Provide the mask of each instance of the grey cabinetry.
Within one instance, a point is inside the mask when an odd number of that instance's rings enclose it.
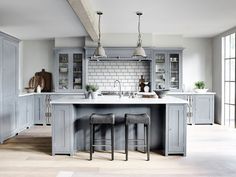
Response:
[[[57,105],[52,107],[53,111],[52,120],[53,127],[52,125],[52,155],[59,154],[68,154],[73,155],[74,149],[74,130],[73,126],[74,126],[73,114],[74,110],[73,109],[73,105]]]
[[[193,98],[193,119],[195,124],[213,124],[214,122],[214,95],[194,95]]]
[[[45,99],[45,95],[41,95],[41,94],[39,95],[35,95],[34,100],[34,124],[44,124],[45,122],[45,103],[44,105]]]
[[[54,77],[55,91],[58,92],[78,92],[78,91],[83,89],[84,88],[85,78],[84,53],[82,49],[78,48],[68,48],[64,49],[55,49],[55,66]]]
[[[181,91],[182,89],[182,50],[178,49],[180,50],[154,50],[153,55],[153,68],[152,66],[153,72],[153,86],[152,84],[153,89],[169,89],[173,91]]]
[[[2,142],[6,139],[14,135],[17,131],[17,123],[16,110],[17,103],[18,69],[18,46],[19,40],[0,32],[0,142]]]
[[[34,97],[32,94],[31,96],[27,96],[19,97],[18,100],[17,120],[17,128],[18,132],[22,131],[22,130],[31,126],[34,124]]]
[[[166,112],[167,116],[166,121],[166,149],[165,155],[172,154],[181,154],[186,155],[186,119],[185,121],[186,113],[186,105],[167,105]]]

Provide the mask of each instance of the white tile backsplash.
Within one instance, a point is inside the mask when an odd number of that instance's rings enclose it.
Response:
[[[103,91],[117,91],[117,86],[115,89],[114,86],[114,81],[118,79],[121,83],[122,89],[122,91],[138,91],[138,86],[139,78],[143,75],[146,81],[150,81],[150,61],[96,61],[89,61],[88,68],[88,83],[91,84],[98,85],[100,89],[98,90]]]

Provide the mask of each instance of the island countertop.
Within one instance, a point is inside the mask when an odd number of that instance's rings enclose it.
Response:
[[[170,96],[167,96],[163,98],[133,98],[123,97],[119,98],[118,96],[98,96],[97,98],[93,99],[88,99],[82,98],[78,96],[65,96],[65,97],[51,101],[50,103],[53,104],[185,104],[189,103],[185,100],[178,98]]]

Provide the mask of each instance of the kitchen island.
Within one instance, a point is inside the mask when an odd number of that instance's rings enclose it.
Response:
[[[52,108],[52,155],[59,154],[67,154],[72,155],[78,151],[87,151],[89,148],[89,118],[92,113],[114,113],[116,117],[115,134],[115,150],[124,150],[125,139],[124,130],[124,113],[147,113],[151,118],[151,151],[163,152],[164,155],[175,154],[186,155],[186,113],[187,101],[175,97],[167,96],[161,99],[155,98],[132,98],[124,97],[120,98],[117,96],[101,96],[94,99],[85,99],[80,96],[65,96],[65,97],[52,101],[51,100]],[[129,128],[131,138],[143,138],[143,125],[138,125]],[[110,131],[108,130],[102,129],[102,131],[96,131],[96,137],[109,137]],[[109,148],[107,147],[98,150],[109,150]]]

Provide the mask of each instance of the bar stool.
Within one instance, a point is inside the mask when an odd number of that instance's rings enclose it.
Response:
[[[94,151],[94,147],[97,146],[111,146],[111,159],[114,160],[114,129],[115,119],[115,115],[111,113],[109,114],[97,114],[93,113],[90,117],[90,160],[92,160],[92,154]],[[111,140],[111,145],[103,144],[96,145],[95,142],[96,141],[105,141],[109,139],[95,139],[95,126],[98,125],[110,125],[111,131],[111,139],[108,140]]]
[[[143,140],[144,144],[140,145],[134,145],[132,146],[140,147],[144,147],[146,151],[147,155],[147,161],[151,160],[150,159],[150,117],[145,113],[143,114],[125,114],[125,147],[126,161],[128,161],[128,155],[129,141],[137,142],[138,141]],[[133,140],[135,139],[129,139],[129,125],[131,124],[144,124],[144,139],[139,139]]]

